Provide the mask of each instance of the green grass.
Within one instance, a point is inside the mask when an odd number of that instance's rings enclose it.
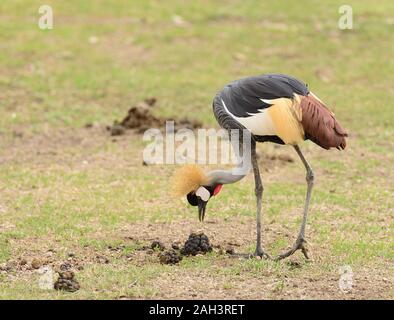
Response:
[[[393,22],[394,2],[386,0],[377,4],[348,0],[353,9],[355,30],[340,31],[337,26],[341,1],[305,1],[302,5],[285,1],[232,1],[227,3],[205,0],[191,3],[175,0],[163,1],[46,1],[54,10],[54,29],[43,31],[37,27],[39,0],[2,1],[0,10],[0,264],[43,255],[51,248],[55,249],[57,261],[65,260],[69,251],[85,256],[85,269],[77,273],[83,289],[73,294],[39,290],[36,284],[38,275],[34,271],[16,270],[12,276],[0,272],[0,299],[35,298],[66,299],[193,297],[271,298],[306,297],[343,298],[332,279],[338,276],[338,266],[350,264],[359,278],[371,273],[371,283],[363,291],[357,287],[351,298],[393,298],[393,292],[379,282],[382,276],[392,283],[390,274],[393,258],[393,151],[394,117],[393,100],[394,46]],[[213,96],[227,82],[244,76],[271,72],[287,73],[304,80],[334,111],[340,121],[350,132],[347,152],[323,151],[309,144],[302,148],[315,169],[317,179],[313,195],[307,235],[315,261],[306,263],[299,257],[301,268],[293,268],[284,262],[231,260],[215,253],[203,257],[185,258],[177,267],[161,266],[154,255],[142,261],[126,260],[125,256],[137,254],[159,228],[173,228],[175,238],[188,231],[176,223],[196,220],[196,211],[169,197],[168,182],[174,168],[170,166],[142,166],[142,136],[128,135],[113,141],[103,127],[124,116],[130,106],[148,97],[157,97],[156,115],[169,118],[188,116],[201,121],[207,126],[217,126],[210,107]],[[271,169],[268,163],[262,163],[264,185],[264,242],[268,252],[278,254],[294,240],[300,222],[305,192],[303,165],[297,161]],[[255,203],[252,176],[237,184],[225,186],[220,196],[210,202],[207,215],[217,223],[217,240],[223,243],[232,236],[249,240],[236,250],[253,251],[253,237],[224,231],[234,224],[240,228],[253,224]],[[120,253],[112,257],[108,266],[95,263],[94,256],[99,252],[106,254],[108,245],[123,245]],[[179,291],[165,291],[167,277],[177,283],[177,274],[189,277],[188,284],[179,284]],[[144,239],[128,239],[148,224],[152,225]],[[178,27],[172,21],[174,15],[182,16],[187,24]],[[252,284],[255,277],[265,289],[257,290]],[[87,123],[94,123],[100,129],[83,129]],[[204,287],[205,277],[214,284]],[[98,43],[89,42],[90,37],[97,37]],[[328,80],[318,75],[322,72],[327,74]],[[273,152],[263,145],[262,152]]]

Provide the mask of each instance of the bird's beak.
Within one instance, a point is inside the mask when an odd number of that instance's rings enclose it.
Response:
[[[203,222],[205,215],[205,213],[207,202],[204,201],[200,199],[198,201],[198,206],[199,218],[200,222]]]

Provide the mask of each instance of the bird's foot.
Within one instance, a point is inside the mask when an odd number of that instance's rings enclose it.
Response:
[[[275,260],[281,260],[290,256],[295,252],[298,250],[301,250],[306,259],[309,259],[308,253],[308,249],[306,247],[306,240],[302,237],[298,237],[295,243],[291,249],[283,254],[279,255]]]
[[[271,259],[271,256],[265,252],[260,248],[261,249],[256,249],[253,255],[255,257],[259,257],[263,259]]]

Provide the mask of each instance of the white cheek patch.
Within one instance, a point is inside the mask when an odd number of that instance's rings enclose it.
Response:
[[[197,194],[195,195],[199,197],[204,201],[208,201],[210,197],[210,193],[206,188],[202,187],[198,188],[195,194]]]

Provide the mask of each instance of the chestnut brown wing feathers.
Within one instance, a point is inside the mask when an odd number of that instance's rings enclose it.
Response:
[[[318,99],[312,94],[310,93],[305,96],[301,96],[301,100],[300,104],[302,111],[302,120],[301,122],[304,129],[306,139],[309,139],[325,149],[333,147],[340,149],[344,149],[346,146],[346,142],[345,137],[347,137],[347,133],[336,120],[333,113]]]

